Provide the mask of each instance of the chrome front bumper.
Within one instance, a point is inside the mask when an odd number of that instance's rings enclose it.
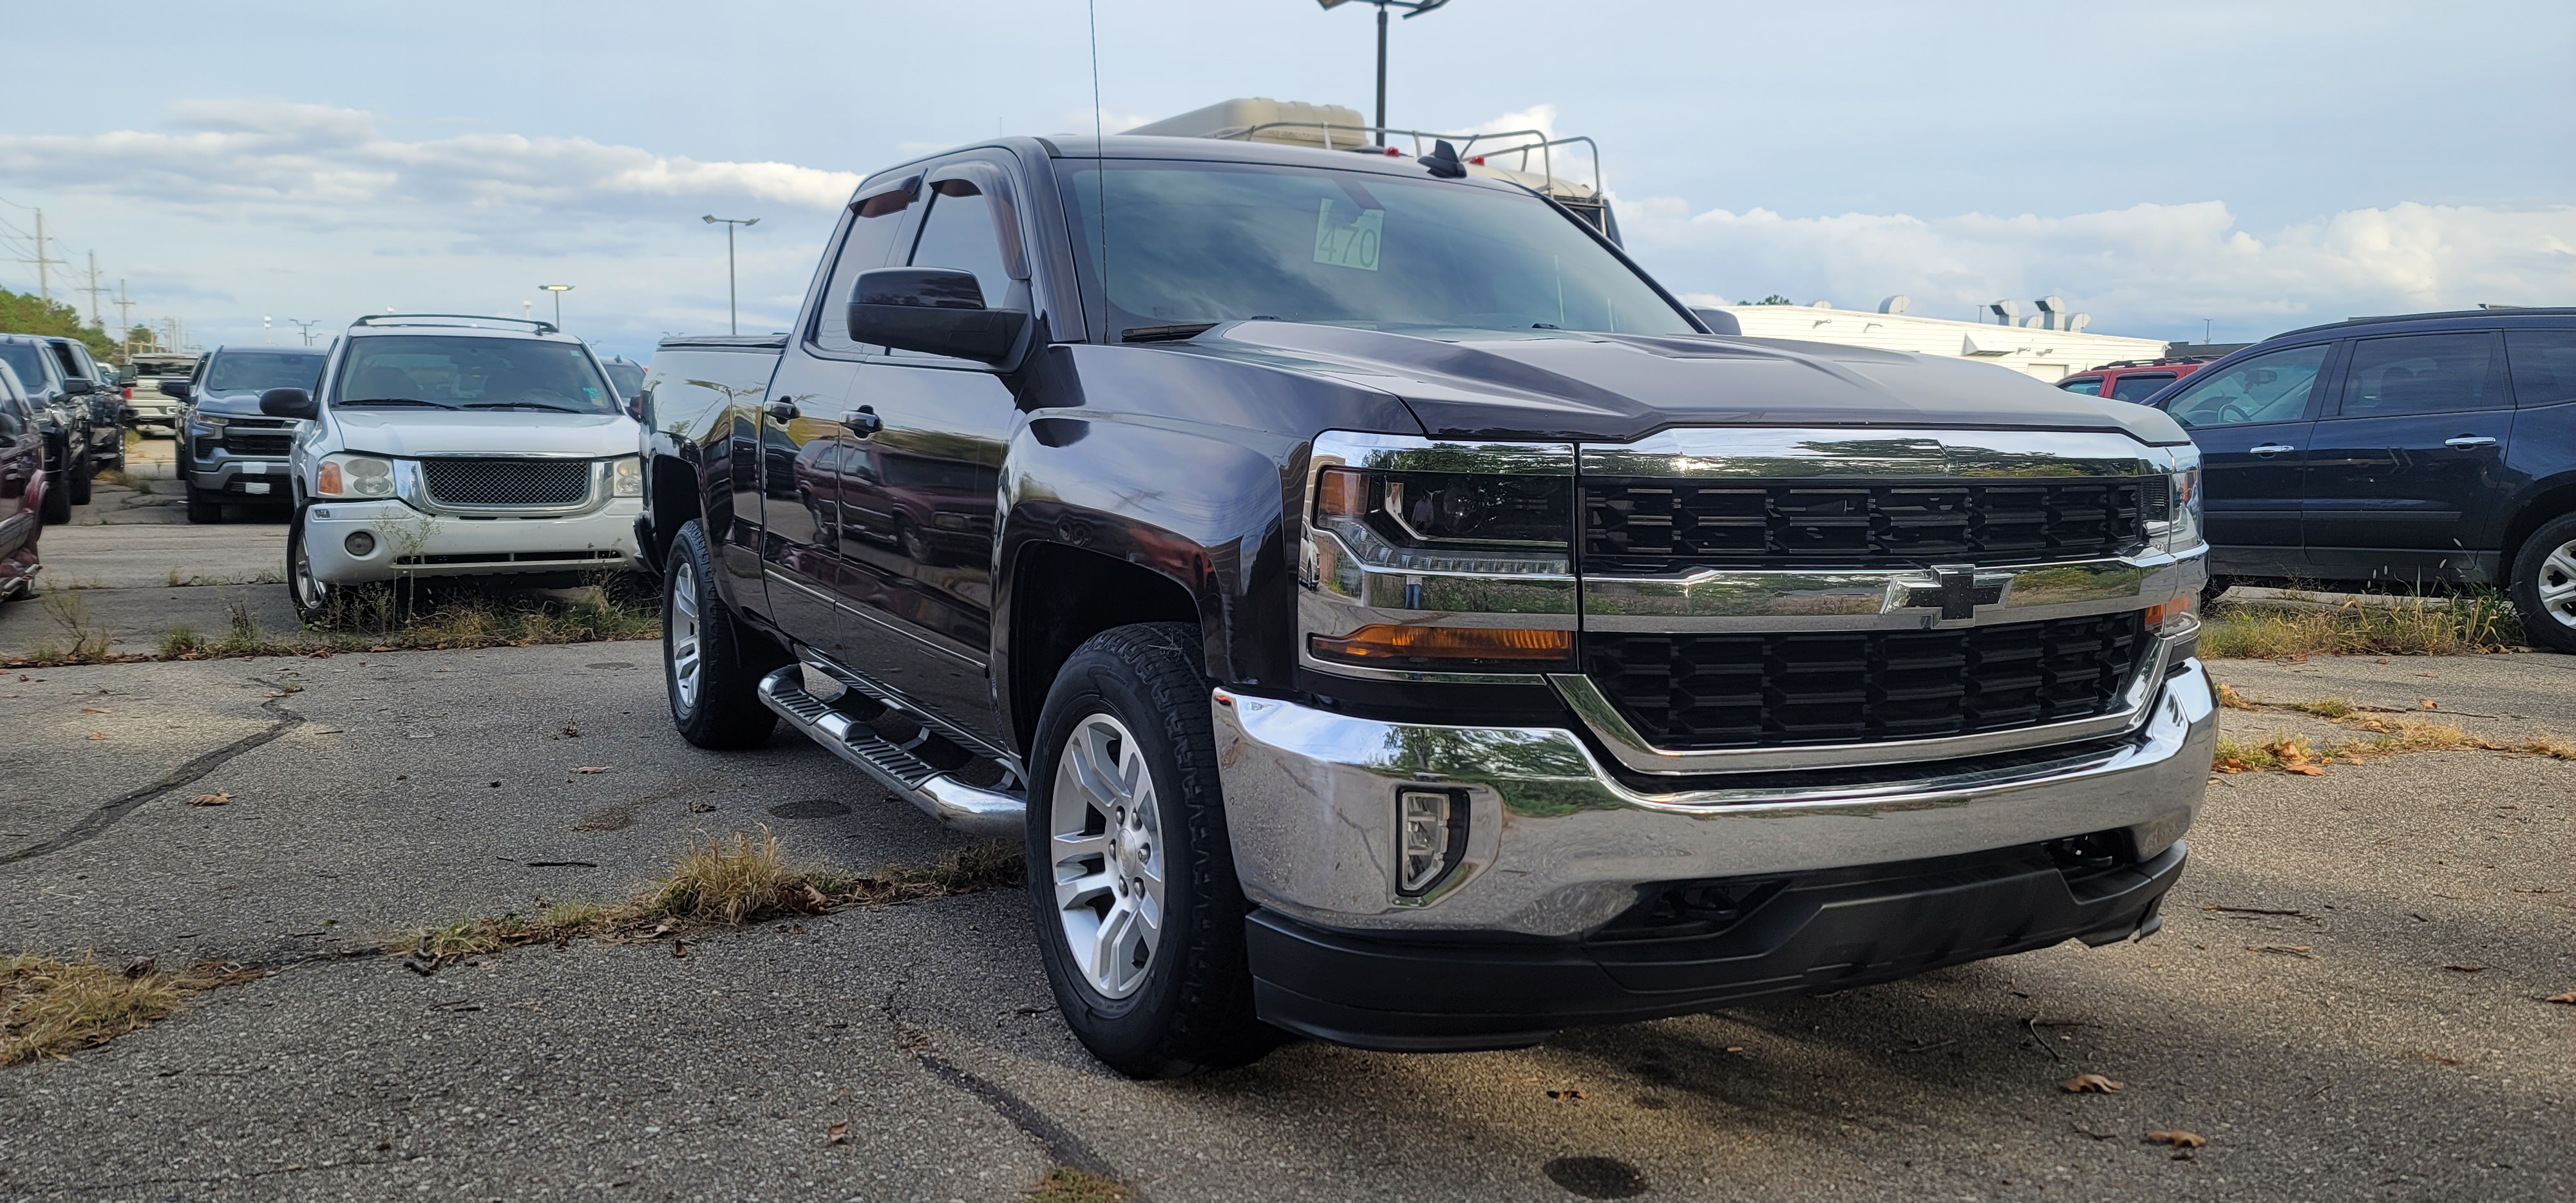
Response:
[[[1428,934],[1443,931],[1570,937],[1588,933],[1632,906],[1648,883],[1781,874],[1960,855],[2115,829],[2128,829],[2141,857],[2152,857],[2180,839],[2202,802],[2216,734],[2214,690],[2197,659],[2162,679],[2143,724],[2115,742],[2090,741],[2059,756],[2027,752],[2007,766],[1962,771],[1954,761],[1871,774],[1867,783],[1647,792],[1632,788],[1606,770],[1578,734],[1557,728],[1474,728],[1393,724],[1217,689],[1212,700],[1218,756],[1237,874],[1253,903],[1296,920],[1331,929]],[[1461,864],[1424,898],[1396,893],[1396,789],[1432,783],[1465,792],[1472,818]]]
[[[626,570],[638,567],[633,521],[641,511],[641,500],[622,497],[584,514],[465,518],[424,514],[398,501],[319,501],[305,510],[306,545],[315,579],[332,584],[416,577],[518,574],[566,571]],[[349,550],[348,535],[367,531],[372,545],[364,556]]]

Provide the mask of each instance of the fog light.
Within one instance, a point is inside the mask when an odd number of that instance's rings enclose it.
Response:
[[[1403,897],[1419,897],[1438,884],[1453,870],[1466,846],[1468,810],[1465,800],[1448,791],[1405,789],[1398,793],[1399,879],[1396,892]]]
[[[344,540],[344,546],[351,556],[362,557],[370,555],[376,549],[376,539],[370,532],[361,530],[348,534]]]

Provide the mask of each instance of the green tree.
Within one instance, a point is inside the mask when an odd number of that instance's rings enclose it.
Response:
[[[72,336],[87,344],[96,358],[122,360],[115,339],[98,325],[83,323],[74,307],[59,301],[47,301],[37,296],[0,289],[0,332]]]

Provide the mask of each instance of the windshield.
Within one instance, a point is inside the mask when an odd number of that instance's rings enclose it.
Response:
[[[1099,242],[1105,206],[1108,248],[1080,247],[1085,298],[1100,296],[1099,264],[1106,259],[1112,331],[1260,318],[1381,328],[1550,329],[1656,334],[1696,333],[1689,321],[1642,277],[1540,199],[1467,184],[1275,165],[1074,160],[1065,176],[1066,198],[1090,244]]]
[[[18,343],[0,343],[0,362],[6,362],[14,371],[25,388],[31,390],[44,389],[47,379],[43,364],[43,355],[36,346]]]
[[[508,338],[385,335],[350,339],[333,403],[339,406],[393,403],[456,409],[522,409],[594,414],[618,413],[616,401],[587,351],[575,344]]]
[[[205,391],[211,394],[267,391],[276,388],[317,389],[324,358],[318,354],[226,351],[218,354],[208,368]]]
[[[641,367],[632,363],[612,360],[602,364],[621,397],[631,397],[637,395],[641,390],[645,373]]]

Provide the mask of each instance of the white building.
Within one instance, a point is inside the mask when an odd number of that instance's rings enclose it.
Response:
[[[2016,325],[2020,307],[2009,301],[1992,305],[2001,325],[1906,314],[1905,297],[1891,297],[1875,312],[1834,309],[1826,301],[1808,305],[1737,305],[1695,309],[1722,334],[1731,320],[1738,334],[1755,337],[1806,340],[1964,358],[1987,362],[2052,383],[2068,374],[2117,361],[2158,359],[2167,353],[2166,341],[2089,333],[2082,329],[2090,315],[2066,313],[2056,297],[2041,299],[2038,313]]]

